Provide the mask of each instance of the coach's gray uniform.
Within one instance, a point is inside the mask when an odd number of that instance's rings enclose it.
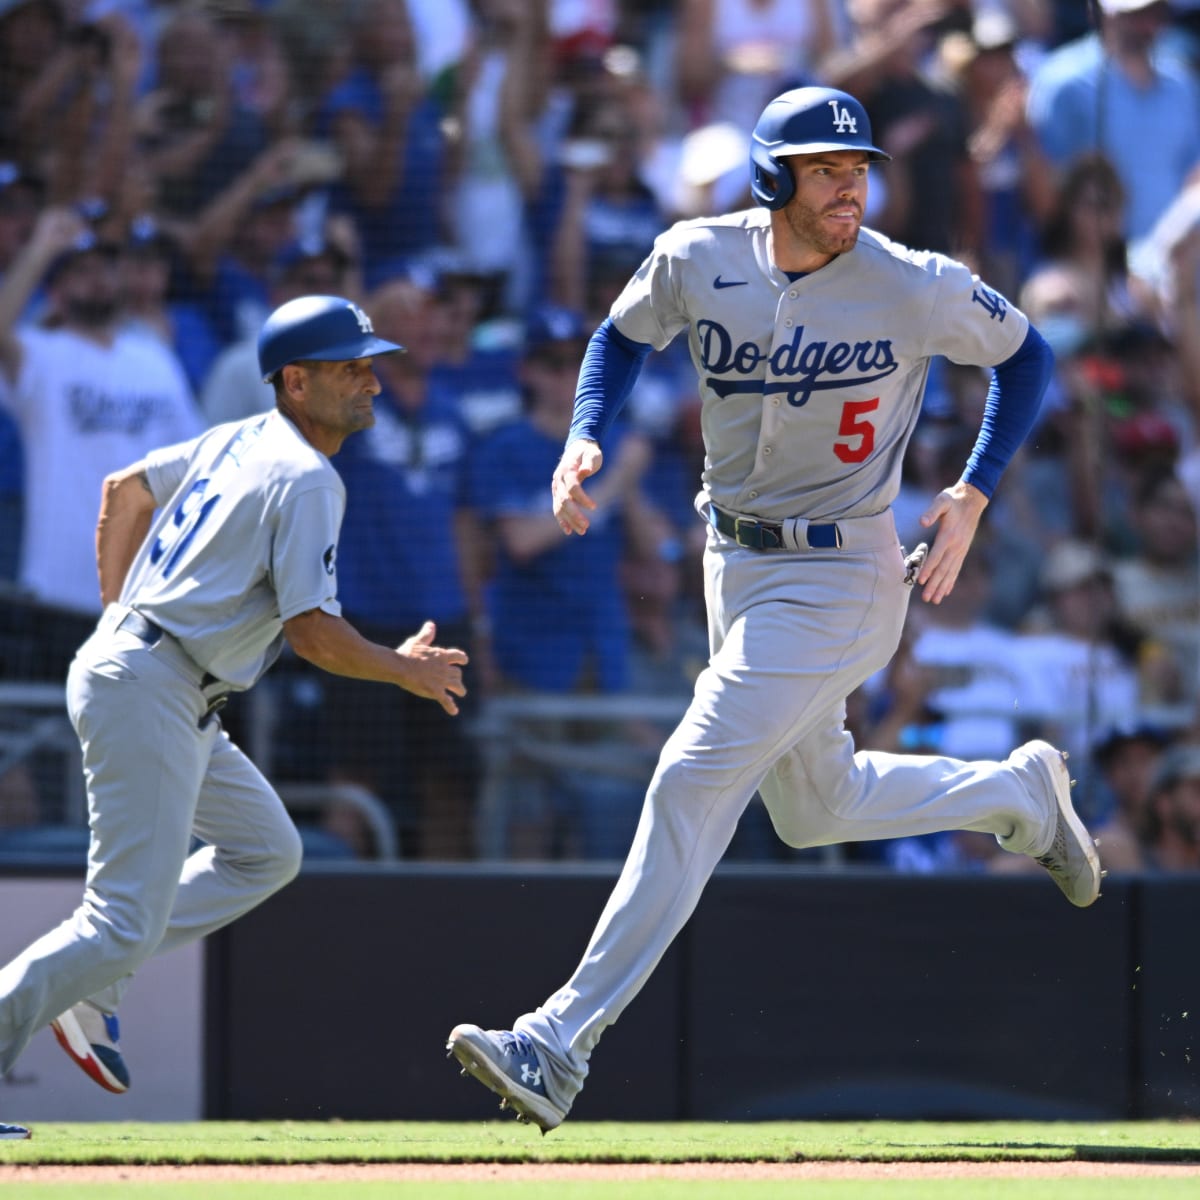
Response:
[[[0,1075],[9,1069],[32,1034],[86,995],[113,1011],[126,978],[149,954],[204,936],[241,915],[294,877],[302,860],[300,838],[274,789],[223,731],[212,709],[225,693],[252,685],[281,651],[283,621],[316,607],[338,616],[334,562],[345,500],[343,484],[330,463],[277,411],[242,422],[213,428],[199,438],[149,455],[145,472],[160,511],[125,580],[120,602],[107,607],[93,636],[81,647],[67,677],[68,708],[81,743],[88,793],[91,844],[84,901],[73,915],[0,971]],[[208,845],[188,855],[193,833]]]
[[[931,355],[986,366],[1001,363],[1023,345],[1028,320],[961,265],[936,254],[910,251],[864,229],[855,248],[795,282],[774,266],[769,250],[770,213],[760,209],[679,224],[667,232],[611,309],[613,324],[626,338],[661,349],[684,329],[701,385],[706,461],[698,509],[783,523],[783,548],[766,552],[744,547],[710,527],[704,567],[712,653],[688,712],[663,749],[624,869],[576,973],[545,1005],[515,1022],[541,1050],[551,1099],[568,1106],[583,1083],[592,1048],[637,992],[689,916],[756,788],[783,842],[800,847],[965,829],[989,832],[1009,851],[1043,854],[1055,833],[1056,809],[1042,782],[1011,765],[856,751],[844,723],[846,696],[890,661],[898,646],[910,592],[889,506],[898,492],[903,452],[916,422]]]

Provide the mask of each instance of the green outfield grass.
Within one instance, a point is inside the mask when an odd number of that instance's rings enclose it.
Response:
[[[159,1200],[254,1200],[309,1200],[431,1197],[435,1200],[602,1200],[770,1200],[801,1195],[806,1200],[1113,1200],[1177,1200],[1200,1197],[1200,1172],[1188,1171],[1171,1178],[1169,1168],[1200,1165],[1200,1124],[1187,1122],[1030,1123],[1026,1122],[936,1123],[853,1122],[687,1123],[570,1123],[546,1137],[512,1121],[452,1123],[333,1123],[251,1122],[68,1124],[38,1125],[32,1141],[0,1143],[0,1164],[115,1164],[129,1167],[117,1180],[71,1182],[5,1179],[0,1185],[2,1200]],[[167,1181],[138,1178],[138,1164],[501,1163],[795,1163],[816,1160],[900,1162],[1076,1161],[1155,1164],[1163,1170],[1152,1178],[791,1180],[743,1178],[729,1181],[684,1179],[554,1181],[525,1177],[459,1181]]]
[[[544,1138],[536,1129],[509,1121],[457,1123],[257,1122],[38,1124],[32,1141],[0,1143],[0,1163],[119,1163],[496,1162],[792,1162],[808,1160],[930,1161],[1057,1160],[1200,1163],[1200,1123],[1190,1121],[1082,1123],[981,1122],[977,1123],[892,1122],[634,1123],[569,1123]]]

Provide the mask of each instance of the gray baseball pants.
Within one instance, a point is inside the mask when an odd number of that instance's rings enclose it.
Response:
[[[130,976],[147,957],[202,937],[242,915],[296,876],[302,854],[300,838],[276,791],[211,717],[201,726],[207,702],[198,685],[203,673],[169,635],[151,646],[116,625],[127,610],[110,605],[92,637],[80,648],[67,677],[68,712],[80,740],[88,796],[90,847],[83,901],[74,914],[0,970],[0,1076],[10,1069],[34,1033],[84,997],[114,1011]],[[207,844],[192,851],[193,834]]]
[[[959,830],[990,832],[1007,851],[1042,854],[1053,840],[1056,804],[1038,779],[1008,764],[855,750],[845,720],[845,697],[891,660],[898,647],[911,590],[903,581],[903,560],[890,511],[875,516],[840,522],[841,550],[745,550],[711,530],[704,561],[712,654],[686,714],[663,748],[626,862],[577,970],[558,992],[514,1024],[538,1046],[551,1099],[568,1108],[583,1084],[591,1054],[603,1032],[634,998],[693,911],[750,798],[759,790],[779,837],[790,846],[804,847]]]

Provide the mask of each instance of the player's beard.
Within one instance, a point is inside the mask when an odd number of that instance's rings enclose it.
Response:
[[[839,255],[852,249],[856,242],[861,221],[861,212],[853,228],[843,233],[830,229],[825,221],[825,214],[829,209],[819,210],[810,206],[794,202],[783,209],[789,229],[797,241],[824,255]],[[839,208],[845,207],[844,202],[830,207]]]

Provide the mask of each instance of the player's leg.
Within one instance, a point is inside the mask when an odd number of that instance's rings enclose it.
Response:
[[[257,769],[214,723],[201,732],[209,761],[185,846],[191,844],[191,831],[207,843],[177,862],[175,900],[154,952],[160,953],[197,939],[236,918],[292,879],[299,868],[301,850],[298,835],[277,794]],[[127,973],[63,1013],[51,1024],[62,1046],[98,1084],[112,1091],[124,1091],[129,1085],[129,1073],[119,1050],[119,1026],[116,1014],[132,975]]]
[[[183,866],[170,918],[156,952],[164,952],[204,936],[238,918],[292,880],[301,868],[302,848],[300,836],[280,797],[260,771],[222,730],[217,732],[195,812],[194,833],[205,844],[192,852]]]
[[[789,846],[805,847],[919,835],[947,830],[968,830],[993,834],[1004,848],[1025,854],[1044,849],[1054,828],[1041,781],[1031,777],[1029,767],[990,762],[967,762],[943,757],[855,751],[853,740],[836,713],[834,719],[802,740],[778,761],[759,789],[778,834]]]
[[[722,550],[710,555],[710,613],[715,651],[708,667],[699,675],[690,709],[663,748],[625,865],[580,963],[571,979],[540,1008],[517,1019],[512,1034],[492,1035],[473,1026],[459,1026],[451,1035],[451,1049],[466,1069],[545,1128],[558,1124],[583,1084],[591,1053],[603,1032],[636,995],[696,905],[709,876],[726,849],[747,802],[783,750],[826,721],[839,704],[838,673],[850,669],[866,677],[888,660],[899,634],[898,622],[870,630],[865,623],[880,574],[888,567],[899,578],[898,548],[886,556],[859,555],[846,583],[860,586],[831,604],[823,570],[798,571],[794,560],[772,564],[743,550],[730,573]],[[536,1089],[519,1081],[537,1075]]]
[[[74,1005],[132,972],[153,951],[165,929],[189,842],[195,802],[208,753],[208,740],[196,727],[194,688],[172,668],[154,658],[140,642],[134,651],[116,643],[91,657],[82,653],[68,676],[68,707],[80,740],[88,794],[91,847],[83,902],[73,915],[0,970],[0,1074],[8,1070],[35,1031],[69,1012]],[[85,1044],[70,1051],[90,1075],[103,1077]],[[121,1089],[123,1065],[112,1063],[117,1071],[106,1085]]]

